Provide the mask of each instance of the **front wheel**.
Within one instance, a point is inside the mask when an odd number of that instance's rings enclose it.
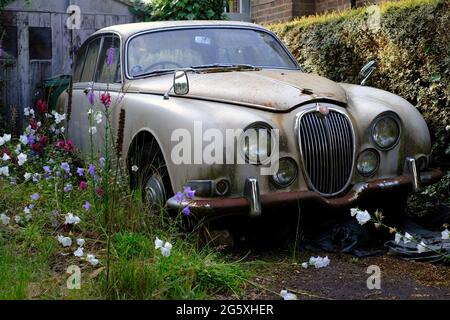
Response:
[[[170,197],[172,193],[170,185],[170,181],[166,164],[162,153],[156,141],[152,140],[152,142],[146,142],[136,147],[133,152],[134,156],[130,160],[129,166],[131,175],[131,184],[133,189],[141,192],[143,201],[159,209],[165,206],[166,200]],[[137,167],[137,170],[132,170]]]

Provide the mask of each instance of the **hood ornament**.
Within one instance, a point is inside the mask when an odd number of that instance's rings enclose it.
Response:
[[[316,107],[316,111],[320,113],[321,115],[326,116],[328,115],[330,111],[328,107],[326,106],[322,106],[324,105],[317,104]]]

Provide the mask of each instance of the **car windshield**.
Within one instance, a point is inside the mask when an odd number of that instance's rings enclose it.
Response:
[[[250,29],[228,28],[192,28],[153,32],[146,33],[135,37],[130,40],[128,48],[128,72],[130,76],[135,77],[149,73],[182,68],[210,68],[243,66],[247,67],[252,66],[262,68],[276,68],[297,69],[297,66],[284,49],[276,38],[266,32]]]

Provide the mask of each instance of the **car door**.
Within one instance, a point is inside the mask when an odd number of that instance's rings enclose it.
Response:
[[[102,95],[110,95],[111,103],[108,108],[110,116],[110,124],[113,128],[113,132],[117,132],[116,125],[118,121],[118,117],[120,101],[119,97],[121,94],[122,88],[121,47],[120,38],[114,34],[105,34],[102,38],[102,43],[94,79],[94,83],[95,103],[94,108],[95,112],[103,114],[103,119],[101,123],[93,122],[97,129],[95,140],[95,152],[99,155],[104,155],[105,140],[106,108],[101,99]],[[115,136],[111,137],[110,131],[109,138],[110,148]]]
[[[72,107],[68,132],[68,137],[73,140],[76,147],[86,155],[90,153],[90,142],[89,131],[90,125],[87,112],[88,112],[90,103],[89,100],[89,92],[93,89],[95,72],[100,50],[102,38],[100,37],[94,37],[85,42],[78,52],[75,63],[73,79],[72,102]]]

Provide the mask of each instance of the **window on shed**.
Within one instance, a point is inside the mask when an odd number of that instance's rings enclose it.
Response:
[[[3,31],[3,35],[1,32],[0,35],[0,46],[2,50],[2,52],[0,56],[1,59],[12,59],[17,58],[17,27],[11,26],[4,26],[6,27],[2,27]]]
[[[51,28],[39,27],[29,27],[29,56],[30,60],[52,60],[52,32]]]
[[[121,83],[120,62],[120,39],[116,36],[105,36],[103,43],[96,75],[95,81],[101,83]]]
[[[96,67],[98,55],[100,47],[100,44],[101,38],[99,37],[90,42],[88,46],[87,53],[85,57],[85,61],[81,77],[81,82],[89,82],[93,81],[95,69]]]

